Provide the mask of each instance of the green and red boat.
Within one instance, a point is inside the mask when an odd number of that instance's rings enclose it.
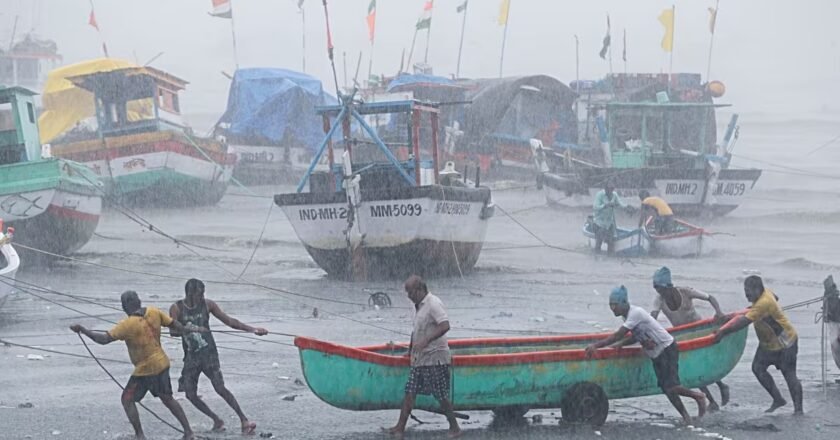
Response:
[[[449,340],[453,358],[451,398],[455,411],[490,410],[500,416],[523,415],[531,408],[560,408],[565,420],[600,425],[605,422],[609,407],[608,400],[661,394],[651,363],[639,346],[600,349],[592,358],[585,358],[584,346],[608,334],[579,334],[545,337],[488,338]],[[310,388],[321,400],[335,407],[351,410],[383,410],[400,408],[410,367],[406,344],[392,344],[363,347],[350,347],[298,336],[294,341],[300,352],[303,373]],[[708,385],[726,376],[740,360],[745,347],[747,328],[726,336],[716,345],[711,334],[720,327],[720,322],[710,319],[670,329],[677,341],[680,353],[680,377],[683,385],[692,388]],[[433,412],[439,412],[439,405],[432,396],[417,396],[416,408]]]

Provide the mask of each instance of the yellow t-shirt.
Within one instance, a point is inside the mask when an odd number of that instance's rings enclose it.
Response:
[[[745,316],[748,320],[752,321],[754,325],[756,334],[759,340],[759,348],[769,351],[777,351],[791,346],[797,339],[797,334],[795,330],[777,302],[774,293],[767,288],[764,291]]]
[[[670,216],[674,214],[672,210],[665,200],[659,197],[651,196],[646,198],[642,202],[642,206],[648,206],[655,209],[659,216]]]
[[[147,307],[144,317],[130,316],[120,321],[108,332],[113,339],[125,341],[128,349],[131,361],[135,367],[132,376],[152,376],[160,373],[170,366],[169,359],[163,350],[160,342],[161,326],[169,326],[172,322],[172,318],[155,307]]]

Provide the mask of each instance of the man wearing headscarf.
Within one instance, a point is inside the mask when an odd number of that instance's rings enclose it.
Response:
[[[688,397],[694,399],[698,406],[698,418],[705,414],[706,406],[706,400],[703,394],[689,390],[681,385],[679,375],[679,354],[676,341],[650,314],[640,307],[630,305],[626,287],[622,285],[613,289],[610,295],[609,304],[615,316],[622,316],[625,322],[613,335],[591,344],[585,348],[587,358],[594,355],[598,349],[624,340],[628,333],[632,332],[632,338],[641,344],[643,351],[652,361],[658,384],[687,425],[691,419],[679,396]]]
[[[657,294],[650,314],[656,319],[661,310],[674,327],[692,323],[703,319],[697,311],[693,303],[695,299],[709,302],[715,311],[715,319],[721,319],[725,317],[717,301],[713,296],[689,287],[675,287],[672,282],[670,268],[663,266],[653,274],[653,286]],[[726,405],[729,400],[729,387],[721,381],[716,381],[721,393],[721,405]],[[700,388],[709,401],[709,411],[717,411],[719,407],[708,388],[704,386]]]

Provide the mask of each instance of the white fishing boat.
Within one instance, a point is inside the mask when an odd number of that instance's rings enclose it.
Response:
[[[668,232],[658,233],[654,227],[653,217],[650,217],[642,227],[642,234],[650,243],[650,252],[659,256],[680,257],[696,257],[708,252],[711,248],[711,239],[713,234],[701,227],[692,224],[680,219],[674,219]]]
[[[641,228],[631,229],[617,227],[615,231],[614,242],[614,255],[618,257],[635,257],[644,256],[648,254],[650,250],[650,242],[645,236]],[[597,242],[594,226],[594,222],[590,215],[583,227],[583,234],[587,239],[589,248],[597,252],[596,246]],[[602,249],[606,250],[607,244],[603,242]]]
[[[368,277],[401,277],[411,273],[429,275],[456,274],[468,271],[476,264],[484,241],[489,219],[494,211],[490,189],[459,178],[453,168],[439,172],[437,136],[439,108],[435,105],[412,100],[361,104],[348,97],[343,97],[343,105],[320,107],[317,112],[325,117],[327,133],[296,193],[275,195],[275,201],[282,209],[313,260],[330,275],[345,278],[362,279]],[[365,115],[400,113],[408,115],[413,122],[407,140],[388,135],[386,143],[365,121]],[[341,163],[336,163],[332,140],[337,127],[343,128]],[[420,146],[421,120],[431,120],[431,136],[423,136],[431,144]],[[393,151],[407,150],[413,153],[405,160],[399,160]],[[315,171],[325,151],[327,158],[326,170]],[[351,120],[367,137],[351,132]],[[421,151],[429,151],[430,157],[421,157]],[[310,192],[302,192],[308,181]],[[398,130],[405,137],[407,130]]]

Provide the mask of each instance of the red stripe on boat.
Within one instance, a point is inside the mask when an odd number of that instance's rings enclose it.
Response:
[[[91,214],[83,212],[73,209],[50,204],[47,209],[47,211],[56,216],[91,222],[95,222],[99,220],[99,215]]]

